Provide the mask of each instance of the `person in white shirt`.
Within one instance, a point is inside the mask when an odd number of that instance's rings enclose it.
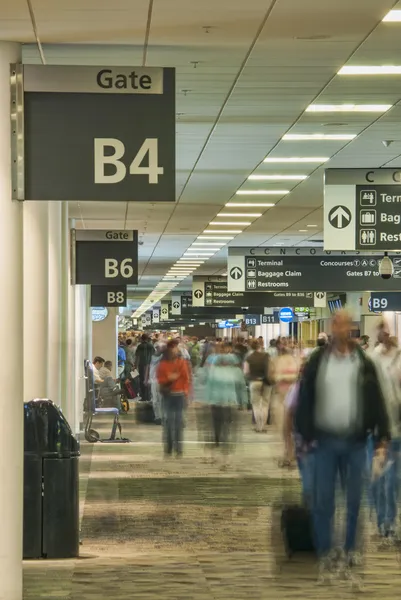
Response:
[[[92,364],[93,370],[94,380],[95,384],[99,384],[103,383],[103,381],[99,373],[99,371],[104,365],[105,361],[106,360],[99,356],[96,356],[93,360]]]
[[[395,527],[397,516],[397,507],[400,494],[399,485],[401,465],[401,351],[398,346],[398,339],[390,337],[387,325],[383,323],[379,326],[378,335],[378,343],[371,355],[376,367],[387,405],[391,431],[391,440],[388,447],[387,461],[383,455],[383,463],[379,469],[372,463],[372,479],[371,494],[377,515],[377,523],[380,535],[392,541],[396,534]]]

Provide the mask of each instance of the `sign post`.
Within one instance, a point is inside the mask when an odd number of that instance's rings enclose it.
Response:
[[[175,201],[175,70],[171,68],[143,67],[113,67],[44,65],[12,65],[12,77],[23,90],[20,104],[15,107],[16,126],[12,133],[13,163],[13,198],[18,200],[81,201]],[[24,143],[19,143],[22,134]]]
[[[76,284],[108,286],[117,286],[136,285],[138,281],[138,246],[137,231],[84,230],[71,230],[72,239],[73,275],[72,283]]]
[[[401,251],[401,169],[383,168],[385,169],[326,169],[325,174],[324,197],[324,250]]]

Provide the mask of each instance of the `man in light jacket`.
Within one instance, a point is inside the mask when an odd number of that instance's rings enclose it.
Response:
[[[400,494],[399,484],[401,465],[401,353],[396,339],[391,337],[387,326],[384,322],[379,328],[378,335],[378,344],[372,353],[371,357],[377,368],[386,403],[390,421],[391,435],[391,440],[389,444],[386,464],[383,457],[383,461],[374,463],[371,443],[369,449],[372,462],[372,485],[371,492],[377,515],[377,523],[380,535],[390,541],[394,541],[396,530],[397,507]]]

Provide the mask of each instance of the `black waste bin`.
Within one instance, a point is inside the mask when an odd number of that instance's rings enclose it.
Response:
[[[59,408],[52,402],[46,399],[35,399],[24,404],[24,498],[23,555],[25,559],[51,558],[56,559],[78,557],[79,551],[79,443],[73,434],[69,425]]]

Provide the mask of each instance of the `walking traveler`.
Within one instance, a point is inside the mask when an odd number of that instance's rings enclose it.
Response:
[[[208,368],[206,384],[206,397],[211,407],[211,412],[213,431],[212,437],[213,441],[212,449],[221,452],[221,469],[229,467],[230,456],[235,448],[237,428],[238,408],[245,405],[247,401],[247,394],[245,378],[242,369],[238,368],[238,358],[230,352],[231,347],[224,345],[220,354],[216,354],[213,361]]]
[[[154,353],[154,347],[147,334],[142,334],[140,345],[138,344],[135,355],[135,368],[138,370],[139,376],[140,396],[143,401],[150,401],[149,378],[151,360]]]
[[[253,341],[251,345],[253,352],[247,358],[244,365],[244,370],[245,376],[250,380],[250,398],[255,420],[255,431],[260,432],[266,432],[267,428],[267,422],[271,395],[271,391],[269,367],[270,363],[269,356],[260,345],[258,341]]]
[[[316,349],[305,366],[301,382],[296,415],[296,430],[307,444],[316,442],[314,480],[315,489],[313,511],[316,545],[320,561],[319,580],[324,581],[332,576],[333,571],[339,568],[349,569],[358,564],[360,558],[356,552],[357,526],[363,488],[366,457],[366,441],[370,431],[377,431],[377,449],[390,438],[389,421],[382,391],[374,364],[350,337],[352,324],[351,318],[346,311],[339,311],[332,319],[332,340],[329,345]],[[342,472],[345,478],[347,510],[345,542],[341,560],[334,559],[332,551],[332,528],[335,511],[335,490],[337,475]]]
[[[172,340],[167,343],[166,350],[157,368],[157,377],[159,384],[162,397],[163,421],[164,445],[165,457],[172,456],[173,450],[178,458],[182,455],[183,421],[183,414],[187,401],[190,385],[189,369],[188,362],[180,356],[180,352],[178,344],[176,340]]]
[[[384,322],[379,328],[378,337],[378,344],[370,356],[377,367],[379,376],[387,406],[390,421],[391,433],[391,440],[388,447],[387,459],[384,463],[385,455],[379,463],[379,468],[373,468],[373,435],[369,441],[369,453],[372,468],[371,473],[372,479],[371,494],[376,510],[379,534],[393,542],[396,534],[397,507],[400,495],[401,441],[401,352],[399,348],[397,339],[390,337],[389,330]]]

